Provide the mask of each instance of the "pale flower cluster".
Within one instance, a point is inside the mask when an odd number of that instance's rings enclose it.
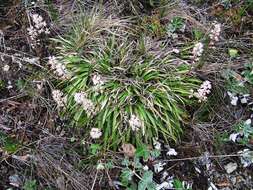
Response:
[[[96,86],[101,86],[102,85],[106,82],[100,74],[97,73],[93,75],[92,79],[92,83]]]
[[[87,115],[88,115],[89,118],[90,116],[95,114],[95,106],[93,102],[89,99],[88,99],[86,94],[83,92],[79,92],[81,93],[75,93],[74,98],[75,102],[78,104],[82,105],[83,109],[85,110]]]
[[[195,59],[197,59],[197,58],[202,56],[204,50],[204,46],[203,43],[199,42],[196,44],[195,45],[193,49],[192,53]]]
[[[215,23],[212,30],[211,30],[209,35],[211,42],[212,46],[214,43],[214,42],[218,42],[220,38],[221,30],[221,25],[220,23],[216,23],[216,25]]]
[[[47,27],[47,23],[43,20],[42,16],[36,13],[32,14],[31,13],[30,17],[32,21],[32,23],[31,25],[27,30],[32,42],[32,47],[33,47],[40,42],[39,37],[40,35],[44,33],[45,34],[49,34],[50,32],[48,28]]]
[[[65,64],[64,63],[60,63],[57,59],[56,57],[52,56],[50,56],[48,60],[48,64],[50,65],[52,70],[53,70],[56,75],[62,79],[68,79],[70,78],[70,74],[67,69]]]
[[[230,140],[234,142],[236,142],[237,138],[242,134],[238,133],[232,133],[231,135],[230,133],[229,140]]]
[[[90,134],[91,138],[96,139],[100,138],[102,136],[102,132],[101,129],[97,128],[92,128],[90,132]]]
[[[75,102],[78,104],[82,104],[83,100],[88,96],[83,92],[79,92],[81,93],[75,93],[74,98]]]
[[[137,116],[133,114],[132,114],[129,120],[129,124],[130,126],[133,131],[139,131],[139,129],[143,128],[143,124],[144,125],[142,120]]]
[[[166,155],[171,156],[177,156],[177,154],[178,154],[174,148],[169,148],[168,153],[167,151]]]
[[[58,107],[63,107],[65,106],[67,101],[67,97],[65,96],[64,96],[63,92],[62,92],[59,90],[53,90],[52,93],[53,100],[56,102]]]
[[[193,92],[193,89],[192,91],[192,95],[190,97],[194,96],[195,97],[199,99],[199,102],[203,102],[207,100],[207,95],[211,93],[212,86],[210,81],[204,81],[201,85],[199,89],[198,88],[197,92]]]

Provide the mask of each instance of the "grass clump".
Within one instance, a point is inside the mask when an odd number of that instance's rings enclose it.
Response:
[[[130,142],[134,144],[151,143],[154,137],[163,137],[166,141],[170,139],[176,141],[182,132],[181,123],[187,120],[187,112],[184,106],[193,103],[189,98],[191,94],[191,90],[196,90],[200,81],[191,75],[189,66],[182,64],[177,65],[173,64],[173,55],[168,55],[161,57],[148,52],[140,36],[131,34],[128,26],[119,24],[124,22],[118,20],[115,22],[110,21],[110,25],[106,24],[108,20],[104,20],[105,23],[99,24],[100,31],[95,29],[101,21],[99,17],[95,17],[91,14],[85,16],[81,22],[77,23],[70,34],[59,38],[55,40],[58,44],[59,54],[58,59],[60,63],[65,65],[70,75],[67,80],[64,80],[59,84],[67,98],[67,112],[73,117],[72,124],[87,128],[87,137],[89,134],[94,138],[99,138],[102,134],[103,143],[106,148],[116,147],[121,144],[126,142]],[[97,132],[96,136],[91,134]]]

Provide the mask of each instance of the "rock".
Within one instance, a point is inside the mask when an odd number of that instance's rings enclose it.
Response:
[[[226,165],[224,166],[226,167],[224,167],[227,173],[229,174],[233,172],[237,169],[238,166],[237,163],[233,163],[231,162]]]
[[[230,180],[233,185],[235,185],[237,181],[236,177],[231,177],[231,179]]]

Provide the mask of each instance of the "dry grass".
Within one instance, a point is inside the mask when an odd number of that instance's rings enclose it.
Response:
[[[71,150],[71,146],[66,144],[66,139],[59,137],[60,138],[54,137],[49,137],[40,141],[36,150],[35,157],[35,161],[36,165],[37,175],[41,178],[48,184],[62,190],[64,189],[85,190],[89,190],[92,185],[95,173],[95,170],[91,169],[87,169],[81,171],[76,168],[81,159],[79,155],[73,151],[69,151]]]

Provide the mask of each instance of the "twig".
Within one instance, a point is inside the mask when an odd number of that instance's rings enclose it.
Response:
[[[174,159],[164,160],[162,161],[169,162],[181,161],[192,160],[196,160],[204,157],[209,158],[217,158],[232,157],[241,157],[244,155],[240,154],[231,154],[229,155],[218,155],[204,156],[192,157],[182,158]]]
[[[46,70],[46,68],[37,63],[35,62],[37,61],[34,61],[32,62],[22,58],[12,55],[11,55],[4,53],[0,52],[0,55],[6,56],[12,58],[14,58],[18,60],[23,61],[32,65],[34,65],[40,67],[42,69]]]
[[[28,95],[24,93],[20,93],[22,94],[19,94],[15,96],[9,97],[4,99],[0,99],[0,103],[2,103],[6,101],[10,101],[9,100],[21,98],[26,96]]]
[[[93,190],[96,182],[98,171],[98,169],[96,172],[94,181],[92,185],[91,190]]]

